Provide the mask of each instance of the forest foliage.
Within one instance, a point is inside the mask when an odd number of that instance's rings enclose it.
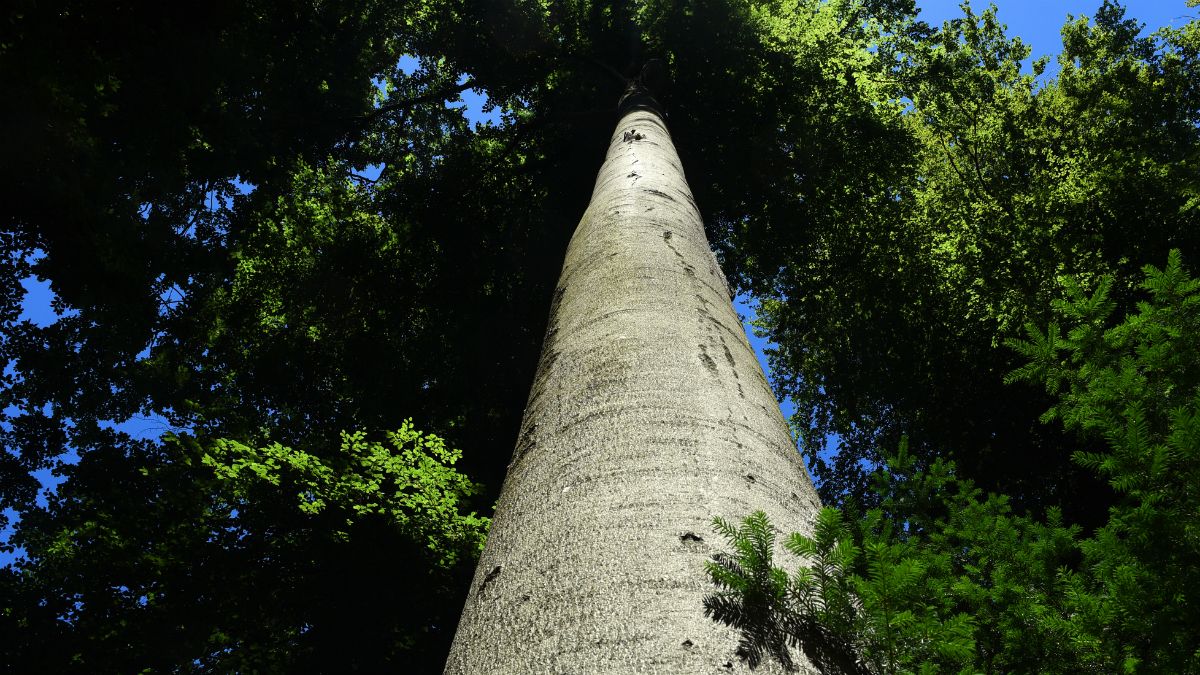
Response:
[[[1056,76],[1022,66],[1029,47],[1007,36],[994,10],[970,9],[941,27],[919,22],[913,0],[778,0],[215,2],[196,14],[165,3],[16,0],[0,20],[0,157],[0,523],[8,564],[0,570],[0,669],[22,672],[440,671],[517,432],[565,245],[588,199],[625,81],[649,58],[663,58],[672,76],[660,99],[708,232],[734,287],[761,300],[760,325],[778,347],[771,357],[776,393],[797,403],[793,426],[827,505],[812,539],[788,539],[794,553],[827,563],[800,575],[771,572],[766,522],[723,525],[737,552],[710,568],[730,593],[751,588],[774,604],[751,621],[767,642],[747,642],[747,658],[784,658],[797,638],[846,667],[1018,670],[1040,655],[1065,669],[1195,670],[1191,615],[1196,549],[1196,289],[1187,269],[1200,254],[1200,22],[1148,34],[1113,1],[1067,24]],[[24,282],[33,277],[54,291],[55,321],[23,318]],[[484,93],[495,123],[469,122],[460,95]],[[147,417],[170,433],[134,433],[129,421]],[[736,620],[741,606],[735,593],[713,617]]]
[[[1200,457],[1199,284],[1185,268],[1197,253],[1197,159],[1200,155],[1197,21],[1148,36],[1114,3],[1104,3],[1095,16],[1067,22],[1057,76],[1039,81],[1020,70],[1029,48],[1006,36],[992,11],[947,23],[939,36],[906,50],[910,111],[903,120],[919,150],[900,197],[877,225],[860,219],[824,233],[791,263],[772,262],[774,297],[766,300],[759,327],[779,345],[772,357],[778,395],[792,397],[799,411],[793,422],[827,505],[810,534],[792,533],[784,547],[801,561],[791,573],[773,565],[775,533],[762,513],[716,526],[733,547],[708,564],[717,591],[705,603],[712,618],[741,629],[745,658],[791,660],[790,647],[858,672],[1194,672],[1200,669],[1200,643],[1195,639],[1200,510],[1195,488]],[[838,440],[835,453],[823,452],[831,431]]]
[[[984,492],[950,460],[937,458],[925,466],[904,441],[872,475],[874,508],[822,509],[811,536],[792,533],[785,547],[803,561],[791,575],[773,564],[775,532],[761,511],[735,526],[718,519],[716,528],[734,548],[709,562],[709,575],[720,590],[705,601],[712,618],[740,629],[743,651],[751,661],[769,653],[790,664],[789,647],[798,647],[820,659],[831,653],[863,673],[946,672],[1041,672],[1045,673],[1192,672],[1200,668],[1200,640],[1196,635],[1200,603],[1200,497],[1196,491],[1200,453],[1200,283],[1187,274],[1175,249],[1163,269],[1147,266],[1142,288],[1149,297],[1121,321],[1113,321],[1112,276],[1102,277],[1092,294],[1074,286],[1069,298],[1054,303],[1059,323],[1026,326],[1029,338],[1008,343],[1028,362],[1007,379],[1043,385],[1056,401],[1042,419],[1104,441],[1101,451],[1076,450],[1071,460],[1108,483],[1116,495],[1102,526],[1089,531],[1064,519],[1061,507],[1047,506],[1042,515],[1016,510],[1008,495]]]

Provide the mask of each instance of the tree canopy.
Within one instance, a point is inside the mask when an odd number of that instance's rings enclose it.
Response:
[[[1062,513],[1062,527],[1099,547],[1062,563],[1082,575],[1083,558],[1116,566],[1096,583],[1125,574],[1117,550],[1152,593],[1121,616],[1154,617],[1179,588],[1130,534],[1167,526],[1126,498],[1146,488],[1134,468],[1148,456],[1194,471],[1194,440],[1169,441],[1198,386],[1186,357],[1195,322],[1140,320],[1166,337],[1120,328],[1146,314],[1143,266],[1152,263],[1181,276],[1197,257],[1200,210],[1200,33],[1196,21],[1146,37],[1113,1],[1067,24],[1055,79],[1021,70],[1029,48],[1007,35],[991,9],[934,27],[917,20],[914,0],[597,1],[215,2],[196,13],[168,4],[16,1],[0,21],[0,127],[0,248],[0,520],[13,563],[0,570],[2,665],[16,672],[378,670],[401,663],[414,671],[439,670],[520,422],[564,249],[590,192],[625,82],[651,57],[664,60],[671,76],[659,95],[695,197],[731,283],[761,300],[760,324],[778,347],[772,358],[777,393],[798,403],[794,425],[827,503],[918,522],[871,482],[905,438],[908,460],[889,475],[911,488],[953,464],[954,479],[996,496],[1023,519]],[[1147,446],[1114,442],[1115,400],[1143,401]],[[59,316],[51,323],[22,320],[23,279],[48,280]],[[1095,297],[1090,335],[1046,332],[1068,308]],[[485,94],[499,122],[473,125],[457,103],[468,89]],[[130,433],[127,421],[149,415],[173,431],[153,440]],[[1119,328],[1129,352],[1102,352]],[[822,453],[830,433],[840,439],[836,455]],[[1066,425],[1040,419],[1051,406]]]

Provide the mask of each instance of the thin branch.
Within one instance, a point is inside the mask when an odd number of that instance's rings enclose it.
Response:
[[[630,83],[631,78],[625,76],[609,64],[591,56],[583,56],[572,53],[568,55],[575,60],[595,66],[614,78],[624,87]]]
[[[406,110],[420,104],[447,100],[450,96],[460,94],[467,90],[480,87],[475,79],[471,78],[460,84],[427,93],[411,98],[380,106],[362,117],[373,120],[397,111]]]
[[[364,183],[377,184],[383,172],[381,168],[380,176],[373,179],[368,177],[351,172],[348,175],[349,178],[360,183]]]

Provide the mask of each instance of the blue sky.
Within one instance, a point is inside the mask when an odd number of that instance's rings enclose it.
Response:
[[[998,18],[1009,27],[1007,33],[1010,37],[1019,37],[1033,49],[1032,58],[1057,55],[1062,49],[1060,30],[1068,15],[1091,16],[1101,4],[1101,0],[995,0]],[[1145,24],[1144,34],[1164,26],[1185,24],[1188,14],[1196,15],[1200,10],[1186,7],[1185,0],[1129,0],[1122,3],[1127,8],[1126,18],[1134,18]],[[961,16],[960,0],[917,0],[921,19],[933,25]],[[975,1],[970,5],[978,14],[988,7],[988,3]],[[1050,69],[1056,68],[1052,61]]]

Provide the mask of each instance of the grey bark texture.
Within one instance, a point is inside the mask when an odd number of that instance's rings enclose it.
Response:
[[[702,221],[664,122],[652,108],[633,106],[619,121],[589,205],[571,240],[553,302],[539,367],[514,455],[445,670],[449,674],[731,673],[750,670],[735,654],[739,634],[705,617],[701,599],[713,590],[702,567],[725,543],[711,532],[713,515],[735,520],[762,509],[782,532],[809,532],[820,503],[733,306],[730,291],[706,240]],[[779,672],[778,664],[765,661],[755,673]]]

